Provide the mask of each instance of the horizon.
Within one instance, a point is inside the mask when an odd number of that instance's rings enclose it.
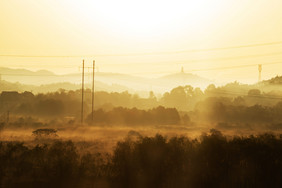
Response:
[[[96,77],[95,82],[99,81],[99,84],[115,85],[119,85],[125,89],[137,92],[153,91],[159,93],[163,93],[169,91],[175,87],[189,85],[195,88],[199,87],[200,89],[204,90],[209,86],[207,85],[213,84],[218,87],[223,86],[227,84],[236,82],[240,84],[255,85],[260,82],[248,83],[240,82],[237,80],[220,82],[215,80],[210,80],[204,77],[199,76],[199,75],[187,72],[182,68],[178,72],[174,72],[161,75],[154,77],[147,77],[140,75],[136,75],[123,73],[113,72],[95,72]],[[78,85],[81,84],[81,72],[66,73],[62,74],[57,74],[51,70],[46,69],[42,69],[34,70],[30,69],[18,68],[0,67],[1,73],[0,72],[1,80],[7,81],[11,83],[17,82],[24,85],[32,85],[36,86],[45,85],[54,85],[58,84],[67,83]],[[89,79],[92,76],[92,72],[86,69],[85,72],[85,84],[91,84],[93,81]],[[158,85],[158,80],[162,82],[164,81],[169,84],[165,87],[163,85],[162,89],[158,88],[161,85]],[[150,87],[144,88],[144,84],[148,83],[147,81],[154,82],[150,84],[151,89]],[[38,81],[36,83],[31,79],[26,78],[34,78],[35,75]],[[267,81],[278,76],[277,75],[268,79],[264,79],[261,81]],[[138,84],[142,87],[130,86],[134,83]],[[39,81],[45,78],[47,75],[49,79],[48,79],[43,82]],[[132,81],[124,83],[123,80],[127,79]],[[174,80],[175,84],[171,85],[171,84]],[[74,83],[72,80],[76,78]],[[195,79],[199,81],[195,82]],[[18,71],[23,71],[22,73]],[[28,71],[29,73],[24,72]]]
[[[229,79],[224,81],[216,79],[210,79],[194,72],[189,72],[184,69],[184,72],[182,72],[182,67],[180,67],[179,70],[167,71],[162,72],[161,74],[151,75],[150,76],[142,74],[137,74],[125,72],[104,71],[100,71],[100,70],[96,68],[95,70],[95,74],[99,73],[114,74],[125,75],[139,78],[150,79],[156,79],[165,77],[171,75],[175,75],[183,73],[183,74],[190,75],[199,76],[197,77],[202,78],[210,81],[211,84],[214,84],[218,86],[228,84],[226,83],[238,82],[242,84],[254,84],[258,83],[257,76],[258,78],[258,74],[254,76],[256,76],[256,80],[254,79],[250,80],[234,79]],[[57,76],[73,75],[77,75],[82,74],[82,67],[78,66],[79,71],[67,72],[58,72],[53,69],[47,68],[34,68],[16,67],[0,66],[0,70],[2,68],[6,69],[17,70],[29,71],[33,73],[37,73],[43,71],[44,71],[48,72]],[[272,74],[274,75],[270,75],[267,77],[263,76],[261,81],[263,81],[268,80],[275,77],[280,76],[280,74]],[[18,75],[1,74],[1,72],[0,75],[2,75],[2,79],[5,80],[3,77],[8,76],[21,76],[20,74]],[[86,67],[85,70],[86,70],[85,75],[91,74],[93,73],[88,71],[90,67]],[[29,75],[24,75],[27,76],[31,76]],[[256,66],[258,65],[254,65],[252,66]],[[246,65],[249,66],[251,65]]]

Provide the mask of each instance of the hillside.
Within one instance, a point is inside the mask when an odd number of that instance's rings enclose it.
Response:
[[[126,74],[113,73],[101,72],[95,72],[95,82],[99,90],[112,91],[133,90],[137,92],[141,92],[153,90],[153,91],[161,93],[172,90],[170,89],[182,85],[191,85],[194,87],[200,87],[203,89],[207,86],[212,82],[207,79],[198,76],[193,74],[187,73],[182,72],[168,75],[158,78],[147,78],[134,76]],[[56,87],[60,88],[69,89],[78,89],[81,82],[81,73],[68,74],[62,75],[58,75],[46,70],[32,71],[24,69],[18,69],[4,68],[0,68],[0,72],[2,79],[8,82],[16,83],[19,82],[20,84],[37,86],[35,90],[42,91],[46,91],[50,88],[50,91],[54,91]],[[92,83],[92,72],[85,72],[85,81],[86,85]],[[20,86],[14,87],[15,85],[12,87],[16,88]]]
[[[22,84],[18,82],[9,82],[4,80],[0,80],[0,92],[5,91],[19,91],[17,92],[31,91],[36,94],[37,93],[55,92],[59,90],[59,89],[70,90],[76,90],[81,89],[81,85],[79,84],[75,84],[67,82],[61,82],[49,84],[45,84],[39,85],[40,86],[34,85]],[[97,91],[118,92],[128,91],[133,92],[132,90],[124,86],[115,84],[110,85],[97,81],[95,81],[95,90]],[[88,84],[85,85],[86,90],[88,88],[92,88],[92,85]]]
[[[213,82],[209,80],[200,76],[189,73],[188,73],[181,72],[177,73],[166,75],[157,79],[158,82],[163,84],[164,85],[170,85],[171,87],[175,87],[181,85],[190,85],[194,87],[201,87],[203,88],[209,85],[209,84]]]

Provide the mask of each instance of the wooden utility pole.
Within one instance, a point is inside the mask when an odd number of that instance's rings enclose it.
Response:
[[[81,111],[81,124],[83,125],[84,110],[84,103],[83,105],[84,101],[84,60],[83,60],[82,75],[82,96]]]
[[[93,70],[92,85],[92,123],[94,119],[94,82],[95,68],[95,60],[93,60]]]

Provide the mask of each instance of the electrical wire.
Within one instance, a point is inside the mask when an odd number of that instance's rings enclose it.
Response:
[[[115,54],[98,54],[78,55],[32,55],[12,54],[0,54],[0,57],[13,57],[32,58],[68,58],[95,57],[102,57],[121,56],[138,56],[155,55],[174,54],[184,53],[201,52],[216,51],[234,49],[246,48],[257,47],[276,45],[282,44],[282,41],[279,41],[275,42],[262,43],[254,44],[250,44],[234,46],[221,47],[215,48],[195,49],[186,50],[168,51],[153,52],[141,53],[135,53]]]

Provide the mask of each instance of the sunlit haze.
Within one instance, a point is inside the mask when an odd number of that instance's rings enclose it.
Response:
[[[0,0],[0,188],[21,187],[48,187],[86,188],[90,187],[113,188],[131,187],[142,188],[231,187],[282,187],[282,4],[282,0]]]
[[[92,60],[96,60],[97,68],[102,72],[109,72],[122,73],[145,77],[158,77],[162,75],[179,72],[182,66],[187,73],[193,73],[212,80],[224,82],[237,81],[247,83],[255,83],[258,77],[257,64],[263,64],[262,78],[267,79],[280,74],[282,53],[282,44],[262,45],[259,44],[282,42],[282,10],[282,0],[267,0],[262,1],[252,0],[239,1],[235,0],[177,0],[169,1],[157,0],[153,1],[145,0],[140,1],[128,0],[115,1],[107,0],[102,1],[72,0],[1,0],[0,5],[0,63],[0,67],[21,68],[32,70],[46,69],[61,74],[78,72],[83,58],[87,65],[91,65]],[[210,49],[254,45],[258,46],[201,51],[203,49]],[[45,57],[47,56],[68,56],[66,57]],[[20,55],[10,57],[6,55]],[[245,67],[243,65],[254,65]]]

